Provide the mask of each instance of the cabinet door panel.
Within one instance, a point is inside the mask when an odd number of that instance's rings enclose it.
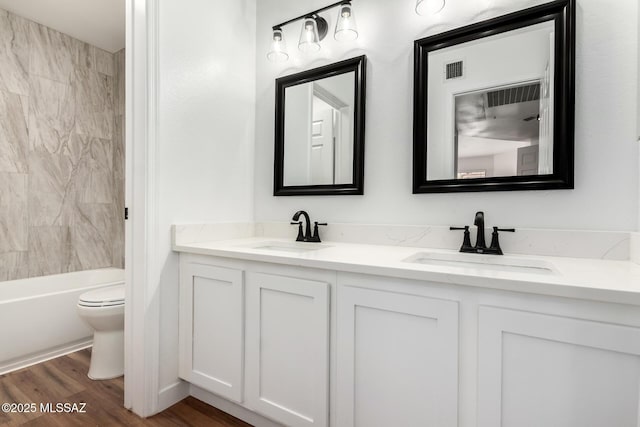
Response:
[[[243,288],[241,271],[198,264],[188,264],[183,275],[181,293],[180,346],[181,350],[180,373],[181,377],[196,385],[237,402],[242,402],[243,316]]]
[[[583,427],[615,426],[620,427],[637,427],[640,383],[640,329],[632,327],[577,319],[489,307],[480,307],[479,315],[478,414],[478,426],[532,427],[544,426]]]
[[[458,303],[410,295],[341,286],[338,292],[338,425],[370,427],[395,425],[410,426],[457,426],[458,349]]]
[[[323,282],[259,273],[247,273],[247,405],[259,412],[289,426],[326,426],[328,417],[328,377],[329,285]]]

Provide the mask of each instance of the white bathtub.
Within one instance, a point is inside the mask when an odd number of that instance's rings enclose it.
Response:
[[[79,294],[91,289],[124,282],[124,270],[112,268],[101,269],[0,282],[0,375],[27,366],[90,346],[92,341],[92,330],[77,316],[76,307]]]

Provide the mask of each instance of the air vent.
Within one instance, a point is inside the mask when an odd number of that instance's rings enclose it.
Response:
[[[488,108],[504,105],[540,100],[540,84],[538,83],[532,84],[512,87],[494,91],[487,92],[488,104]]]
[[[445,70],[446,76],[446,80],[461,78],[463,75],[463,61],[457,61],[450,63],[446,64],[446,68]]]

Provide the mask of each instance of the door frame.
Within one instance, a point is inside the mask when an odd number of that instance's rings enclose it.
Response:
[[[125,282],[127,301],[125,308],[125,391],[124,406],[144,418],[159,411],[159,322],[160,318],[159,275],[161,267],[156,249],[158,236],[158,197],[156,161],[157,156],[158,72],[158,0],[126,0],[126,51],[125,174],[125,203],[129,210],[129,217],[125,226]]]

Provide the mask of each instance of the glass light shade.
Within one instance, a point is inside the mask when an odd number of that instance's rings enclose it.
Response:
[[[335,29],[334,38],[339,41],[352,41],[358,38],[358,33],[356,23],[351,4],[349,3],[345,3],[340,5],[338,18]]]
[[[298,47],[301,51],[306,52],[315,52],[320,50],[320,41],[317,24],[314,18],[310,17],[305,18],[303,23]]]
[[[419,15],[431,15],[435,14],[439,12],[444,8],[445,4],[445,0],[417,0],[416,9],[416,13]]]
[[[273,62],[283,62],[288,60],[289,56],[287,50],[286,42],[284,38],[283,33],[281,29],[275,29],[273,32],[273,39],[270,50],[267,55],[268,59]]]

